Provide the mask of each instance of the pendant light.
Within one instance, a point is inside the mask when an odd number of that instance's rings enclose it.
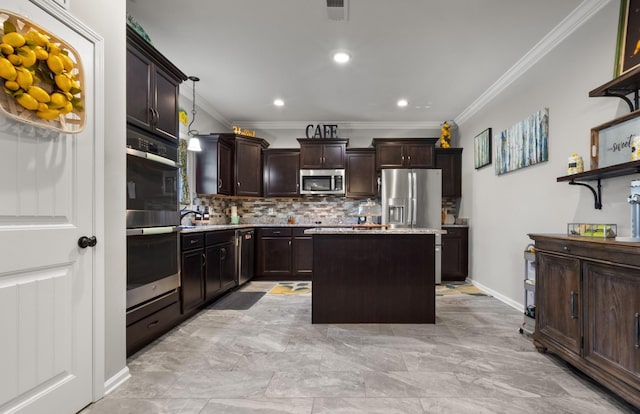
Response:
[[[188,79],[192,81],[193,86],[192,105],[192,117],[190,122],[188,126],[188,135],[190,136],[188,144],[187,150],[192,151],[201,151],[200,140],[195,136],[200,135],[198,131],[191,128],[196,116],[197,110],[196,112],[195,93],[195,85],[200,79],[195,76],[189,76]]]

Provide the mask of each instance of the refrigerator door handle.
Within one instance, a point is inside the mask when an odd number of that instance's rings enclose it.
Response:
[[[410,170],[407,175],[408,183],[408,191],[406,223],[407,226],[411,227],[413,223],[413,218],[414,214],[413,211],[414,189],[413,176]]]
[[[412,187],[411,204],[411,227],[415,226],[417,222],[417,172],[411,172],[410,174],[412,178],[412,182],[411,189]]]

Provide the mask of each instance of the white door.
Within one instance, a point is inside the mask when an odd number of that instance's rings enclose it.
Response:
[[[77,240],[82,236],[93,236],[96,229],[95,203],[97,191],[94,187],[94,151],[96,131],[94,117],[94,45],[44,9],[24,0],[3,0],[2,8],[25,17],[74,46],[81,57],[85,75],[84,87],[87,122],[84,132],[77,134],[63,134],[25,124],[0,114],[0,413],[74,413],[91,402],[93,387],[93,291],[96,256],[96,248],[80,248]]]

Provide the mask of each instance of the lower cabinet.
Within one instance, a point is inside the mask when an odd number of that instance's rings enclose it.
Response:
[[[531,234],[536,250],[536,328],[534,334],[534,342],[539,351],[552,351],[640,409],[640,246],[599,239]]]
[[[201,306],[205,300],[205,286],[204,273],[205,269],[204,244],[204,233],[201,232],[197,233],[189,233],[181,235],[181,285],[182,307],[182,313],[186,313]]]
[[[442,249],[441,256],[441,274],[443,282],[450,281],[464,281],[468,275],[468,227],[446,226],[441,227],[448,232],[441,236]]]
[[[311,236],[304,235],[305,228],[279,227],[257,228],[257,251],[256,278],[274,280],[295,279],[310,280],[312,276],[313,246]]]
[[[236,285],[236,278],[235,235],[235,231],[215,231],[213,232],[206,232],[205,249],[205,296],[207,302],[220,296]]]

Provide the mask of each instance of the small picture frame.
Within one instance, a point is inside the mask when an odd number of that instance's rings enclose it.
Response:
[[[614,68],[614,78],[640,66],[640,0],[621,0],[620,5],[620,11],[616,52],[616,60]]]
[[[474,155],[475,169],[479,169],[488,165],[492,162],[491,132],[491,128],[488,128],[475,136],[474,141]]]

